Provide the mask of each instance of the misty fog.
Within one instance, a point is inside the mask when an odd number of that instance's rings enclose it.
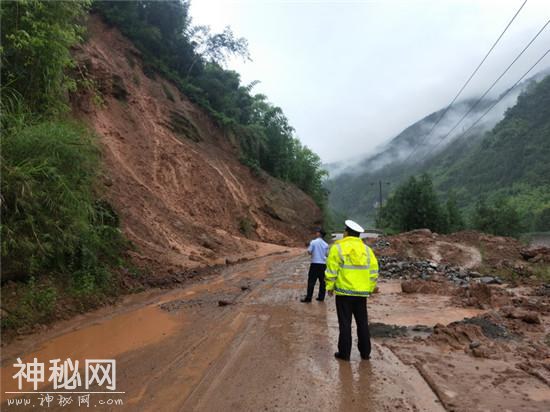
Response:
[[[491,46],[520,5],[523,0],[466,0],[356,1],[352,2],[316,1],[246,1],[198,0],[191,3],[194,24],[207,24],[218,30],[229,24],[238,35],[247,37],[253,62],[232,61],[229,66],[241,73],[244,83],[261,80],[254,90],[267,95],[272,102],[283,109],[300,140],[317,153],[326,165],[345,160],[352,163],[373,154],[407,127],[427,115],[447,106],[457,91]],[[461,97],[465,99],[478,97],[503,70],[542,26],[550,14],[550,0],[530,0]],[[550,29],[547,29],[495,88],[493,98],[510,87],[546,49],[550,43]],[[538,70],[550,66],[550,59],[542,61]],[[496,119],[490,118],[487,123],[494,123]]]
[[[400,162],[414,163],[425,160],[430,156],[438,153],[457,139],[467,139],[484,133],[492,129],[503,117],[507,109],[515,105],[519,96],[531,82],[538,81],[550,73],[550,70],[544,70],[525,81],[512,90],[470,130],[471,126],[479,119],[494,102],[494,99],[485,99],[479,102],[476,106],[452,132],[453,127],[458,123],[478,99],[456,102],[442,117],[444,106],[438,112],[427,115],[396,136],[393,136],[389,142],[381,145],[374,150],[374,154],[370,156],[362,156],[326,165],[331,177],[335,177],[343,173],[358,174],[368,170],[373,172],[393,162]]]

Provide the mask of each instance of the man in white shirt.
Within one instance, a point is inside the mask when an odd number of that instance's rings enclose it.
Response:
[[[301,299],[301,302],[306,303],[311,303],[315,285],[318,279],[320,283],[318,296],[315,300],[320,301],[324,301],[325,295],[325,281],[326,259],[329,247],[323,238],[326,234],[321,227],[316,230],[316,238],[309,243],[308,252],[311,256],[311,262],[308,275],[307,295]]]

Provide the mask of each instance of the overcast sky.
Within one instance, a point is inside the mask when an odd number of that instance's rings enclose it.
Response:
[[[351,1],[267,1],[191,0],[191,14],[194,24],[205,24],[220,32],[228,24],[237,35],[247,38],[253,62],[231,61],[229,67],[238,71],[246,84],[256,79],[262,82],[253,90],[267,95],[270,101],[283,109],[300,140],[320,155],[324,162],[332,162],[367,154],[422,117],[447,105],[502,31],[524,0],[401,0]],[[524,8],[465,92],[465,97],[483,93],[550,17],[550,0],[528,0]],[[513,84],[550,46],[550,24],[499,84],[498,93]],[[549,54],[536,69],[550,67]]]

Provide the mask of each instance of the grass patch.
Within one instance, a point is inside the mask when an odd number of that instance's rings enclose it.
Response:
[[[200,142],[202,139],[200,135],[199,131],[192,121],[186,117],[185,113],[177,111],[171,111],[170,114],[169,129],[180,137],[184,138],[189,139],[195,142]]]
[[[532,273],[539,279],[544,283],[550,283],[550,266],[546,263],[535,263],[537,264],[532,264],[531,269]]]
[[[261,175],[261,169],[258,161],[249,157],[245,156],[242,156],[238,159],[241,163],[249,168],[253,176],[258,177],[262,176]]]
[[[162,87],[165,95],[170,101],[175,102],[175,100],[174,96],[168,87],[163,83],[162,82]]]
[[[245,237],[249,237],[254,229],[254,224],[248,218],[244,217],[239,220],[239,230]]]
[[[35,278],[31,277],[27,283],[15,294],[19,295],[18,304],[12,309],[8,309],[3,306],[2,308],[5,313],[3,313],[1,325],[2,329],[18,329],[26,326],[44,322],[51,318],[57,302],[58,295],[58,291],[49,281],[45,280],[39,284]]]
[[[4,129],[1,145],[2,161],[1,243],[3,295],[2,329],[18,328],[46,322],[54,318],[61,305],[70,302],[69,306],[81,310],[96,306],[117,292],[114,269],[120,266],[122,253],[128,246],[120,231],[118,217],[108,202],[100,198],[94,189],[100,172],[99,153],[92,134],[80,124],[62,121],[45,121],[29,125],[20,121],[10,121],[13,127]]]

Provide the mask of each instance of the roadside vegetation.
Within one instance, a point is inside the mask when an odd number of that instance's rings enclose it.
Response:
[[[438,233],[451,233],[466,229],[474,229],[496,235],[518,237],[526,229],[522,224],[519,213],[510,201],[503,197],[488,201],[485,197],[481,197],[466,218],[459,208],[455,192],[451,191],[443,202],[436,192],[430,175],[424,174],[419,177],[412,176],[405,182],[398,186],[382,208],[378,217],[377,225],[390,233],[409,231],[414,229],[427,228]]]
[[[88,11],[90,2],[43,2],[31,0],[1,3],[2,28],[1,173],[1,222],[2,291],[16,297],[2,302],[2,329],[26,329],[38,322],[48,322],[53,316],[62,317],[65,312],[82,310],[98,305],[117,293],[115,276],[122,252],[127,245],[119,229],[117,215],[94,187],[101,172],[99,152],[91,132],[68,117],[68,92],[75,90],[83,79],[75,79],[68,74],[74,66],[69,49],[83,38],[82,21]]]

